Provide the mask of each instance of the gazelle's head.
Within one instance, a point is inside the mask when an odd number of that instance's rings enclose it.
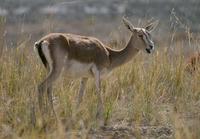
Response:
[[[154,30],[158,23],[158,21],[155,21],[147,25],[146,27],[142,28],[137,28],[132,25],[130,21],[129,21],[125,18],[123,16],[123,21],[125,25],[132,33],[131,39],[130,41],[132,42],[130,42],[136,49],[140,50],[144,50],[148,53],[151,53],[154,48],[154,43],[151,36],[150,32]]]

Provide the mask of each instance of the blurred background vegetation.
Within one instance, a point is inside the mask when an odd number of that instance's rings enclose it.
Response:
[[[196,72],[192,75],[185,71],[186,61],[189,55],[199,51],[200,45],[200,1],[198,0],[0,0],[0,138],[10,139],[23,138],[53,138],[86,138],[160,138],[167,139],[171,138],[182,139],[200,139],[200,70]],[[78,80],[70,80],[63,77],[54,85],[54,103],[59,122],[49,114],[47,117],[47,126],[45,131],[43,130],[39,113],[35,87],[45,77],[46,72],[42,64],[33,51],[33,45],[35,41],[50,32],[61,32],[72,33],[97,37],[103,42],[113,48],[119,49],[124,47],[131,34],[124,26],[121,20],[123,16],[127,16],[130,21],[137,27],[141,27],[152,20],[159,20],[159,24],[156,30],[152,33],[156,46],[154,53],[150,55],[140,52],[130,63],[115,70],[111,76],[102,82],[102,86],[105,110],[104,117],[107,126],[98,130],[95,117],[96,105],[96,97],[94,92],[95,88],[92,80],[90,80],[81,106],[74,121],[75,102],[79,84]]]
[[[173,31],[176,27],[176,31],[185,32],[187,26],[191,32],[198,32],[200,28],[199,20],[200,12],[200,1],[198,0],[136,0],[123,0],[125,1],[117,0],[70,0],[63,1],[65,0],[0,0],[0,17],[3,18],[6,25],[4,35],[7,39],[8,45],[15,45],[16,41],[23,36],[29,36],[30,40],[34,40],[43,35],[47,32],[69,32],[81,34],[86,35],[94,35],[98,37],[107,41],[109,35],[116,30],[120,28],[121,24],[120,19],[121,21],[122,16],[126,16],[130,18],[133,22],[135,26],[143,25],[149,21],[149,20],[158,19],[160,20],[160,25],[157,34],[163,38],[165,38],[167,34],[163,34],[163,31]],[[175,14],[178,18],[174,17]]]

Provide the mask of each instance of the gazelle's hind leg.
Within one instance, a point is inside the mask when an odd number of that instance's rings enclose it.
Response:
[[[52,90],[51,92],[53,82],[59,77],[61,70],[62,69],[58,67],[54,67],[49,73],[45,80],[38,86],[38,101],[40,110],[43,115],[44,112],[43,107],[43,103],[44,93],[47,92],[48,94],[48,98],[51,106],[53,109],[52,105],[53,106],[52,94]]]
[[[52,85],[53,83],[59,76],[63,67],[63,61],[59,59],[63,59],[61,58],[57,57],[51,53],[49,47],[51,47],[51,45],[46,41],[45,40],[42,44],[42,51],[45,57],[48,64],[47,68],[49,72],[47,77],[46,78],[38,87],[38,98],[39,108],[42,114],[44,113],[43,108],[43,103],[44,93],[47,92],[49,101],[50,103],[50,105],[53,109],[52,91]],[[56,50],[57,49],[53,50],[56,51]]]
[[[50,109],[52,109],[54,116],[57,117],[56,114],[53,103],[53,97],[52,90],[52,86],[51,86],[47,88],[47,92],[48,100],[50,107]]]
[[[79,91],[78,94],[77,102],[76,107],[76,109],[78,109],[81,102],[82,102],[82,98],[84,94],[85,89],[88,78],[81,78]]]

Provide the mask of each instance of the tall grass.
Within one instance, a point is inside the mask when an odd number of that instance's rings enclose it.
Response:
[[[184,44],[176,44],[173,49],[176,54],[172,56],[171,53],[164,48],[156,48],[156,51],[151,55],[141,52],[129,63],[115,70],[112,75],[102,82],[102,89],[104,104],[104,118],[108,127],[119,127],[128,128],[126,133],[119,130],[119,134],[125,134],[122,138],[127,138],[134,134],[137,138],[150,137],[154,138],[164,136],[170,138],[183,139],[181,138],[196,139],[200,137],[200,75],[197,71],[193,76],[184,71],[185,63],[185,59],[183,55],[183,51]],[[37,95],[36,88],[37,84],[45,77],[46,73],[44,68],[31,47],[26,47],[31,44],[25,42],[16,48],[4,48],[0,61],[0,138],[90,138],[94,136],[107,134],[102,130],[98,130],[98,125],[95,118],[97,100],[93,80],[89,80],[83,100],[77,112],[75,105],[79,84],[79,80],[73,80],[62,77],[58,80],[54,86],[54,106],[59,119],[57,122],[54,116],[47,115],[47,126],[46,131],[42,130],[41,123],[41,117],[38,111]],[[73,116],[76,111],[76,120]],[[107,137],[116,136],[112,134]]]

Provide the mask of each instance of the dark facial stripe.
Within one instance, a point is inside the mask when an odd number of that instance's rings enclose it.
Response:
[[[144,32],[145,38],[146,36],[146,40],[147,42],[145,43],[152,44],[151,40],[151,36],[150,33],[146,32]]]
[[[146,43],[144,44],[149,43],[148,41],[148,37],[144,31],[143,33],[143,37],[146,37],[144,38],[143,39],[143,41]]]

